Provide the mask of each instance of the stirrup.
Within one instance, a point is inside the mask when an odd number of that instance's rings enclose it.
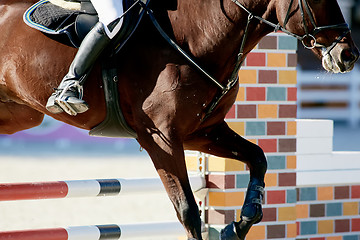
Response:
[[[79,84],[79,81],[73,80],[69,80],[63,83],[64,87],[61,91],[59,95],[55,98],[55,103],[59,105],[66,113],[70,115],[75,116],[79,113],[80,113],[84,112],[88,110],[88,106],[86,102],[82,101],[83,95],[83,86]],[[74,88],[76,89],[78,93],[78,97],[69,96],[66,96],[66,92],[69,91],[74,91],[70,88]],[[77,103],[79,104],[69,102],[70,97],[77,99],[82,102]]]
[[[46,109],[50,112],[54,114],[58,114],[63,112],[64,111],[55,101],[56,96],[56,92],[52,93],[50,97],[49,97],[46,105]]]

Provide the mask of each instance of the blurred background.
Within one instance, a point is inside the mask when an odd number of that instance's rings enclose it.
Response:
[[[50,154],[56,156],[60,154],[62,155],[75,156],[90,156],[95,157],[104,156],[102,157],[121,155],[146,155],[145,151],[141,151],[140,147],[136,140],[132,139],[118,138],[110,138],[90,137],[87,131],[80,129],[74,127],[55,120],[50,117],[45,115],[44,121],[40,126],[10,135],[0,135],[0,151],[1,155],[41,155],[46,156]]]
[[[349,150],[354,151],[360,151],[360,63],[358,62],[355,68],[352,72],[344,74],[333,74],[325,72],[322,68],[321,61],[314,56],[311,51],[304,49],[299,43],[298,50],[298,118],[330,119],[334,120],[334,151],[345,151]],[[359,48],[360,43],[360,0],[337,0],[340,6],[347,23],[351,26],[353,39]]]

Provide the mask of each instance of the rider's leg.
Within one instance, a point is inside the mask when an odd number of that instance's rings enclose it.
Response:
[[[122,18],[118,18],[122,15],[122,5],[118,3],[123,1],[113,0],[93,0],[94,7],[95,7],[99,14],[100,22],[96,24],[92,30],[87,35],[83,41],[70,67],[67,75],[63,79],[58,88],[49,98],[46,106],[47,110],[55,114],[60,113],[64,111],[71,115],[77,115],[77,113],[81,113],[87,111],[89,108],[87,103],[82,98],[82,87],[86,78],[86,76],[97,59],[104,49],[109,44],[111,40],[119,31],[122,23]],[[110,7],[114,6],[113,2],[116,2],[117,11],[110,11],[106,14],[103,12],[107,10],[103,6],[104,5]],[[113,19],[110,23],[108,19]]]
[[[87,74],[100,54],[110,41],[104,31],[101,23],[97,23],[91,31],[87,35],[83,41],[69,69],[69,71],[53,94],[49,98],[46,106],[47,110],[53,113],[59,113],[63,111],[71,115],[84,112],[88,110],[88,105],[82,98],[82,87]]]
[[[108,36],[108,37],[112,39],[119,31],[122,24],[123,18],[120,17],[123,15],[123,1],[121,0],[91,0],[92,3],[98,14],[100,21],[104,24],[105,28],[105,31]]]

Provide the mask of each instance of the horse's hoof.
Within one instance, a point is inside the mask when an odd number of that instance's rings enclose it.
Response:
[[[247,207],[251,208],[249,209],[248,209],[251,216],[252,217],[248,217],[244,215],[241,216],[241,221],[239,222],[233,222],[228,225],[223,229],[221,230],[220,235],[220,240],[241,240],[245,239],[245,237],[253,224],[259,223],[262,220],[263,214],[261,207],[261,205],[255,204],[249,204]],[[246,212],[248,211],[244,211],[242,213]]]
[[[252,222],[244,221],[246,220],[242,220],[234,226],[236,226],[235,230],[236,228],[236,233],[239,239],[243,240],[249,231],[251,227],[253,224]]]
[[[222,240],[244,240],[251,227],[253,224],[252,222],[244,221],[246,220],[242,220],[239,222],[233,222],[228,225],[222,230],[221,230],[219,239]]]
[[[220,233],[219,240],[240,240],[236,232],[236,227],[235,222],[232,222],[223,229],[222,229]]]
[[[261,214],[259,218],[253,223],[256,224],[257,224],[261,222],[263,218],[263,214],[261,211]]]

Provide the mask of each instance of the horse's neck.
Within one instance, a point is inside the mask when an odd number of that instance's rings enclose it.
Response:
[[[169,12],[170,21],[172,22],[174,33],[177,41],[184,47],[190,51],[192,55],[211,66],[217,68],[215,72],[232,71],[231,67],[234,63],[242,41],[247,20],[248,14],[230,0],[214,0],[206,1],[178,0],[178,7],[177,11]],[[249,52],[257,43],[262,37],[266,35],[268,30],[252,24],[244,50],[245,53]],[[263,0],[261,1],[254,1],[249,5],[253,8],[258,7],[253,11],[262,16],[272,17],[273,11],[267,7],[272,0]],[[259,2],[256,6],[253,2]],[[260,22],[254,19],[254,23]]]
[[[248,0],[254,6],[249,6],[249,11],[253,14],[263,18],[271,22],[276,24],[278,21],[277,22],[276,11],[276,0],[262,0],[258,1]],[[253,40],[252,41],[248,42],[245,53],[247,53],[253,49],[261,39],[263,37],[274,30],[273,27],[270,26],[266,24],[261,24],[257,19],[256,21],[253,17],[253,22],[258,24],[256,26],[253,30],[249,30],[249,38]],[[255,2],[259,3],[257,4],[259,5],[255,5]],[[259,6],[258,8],[255,6]]]

